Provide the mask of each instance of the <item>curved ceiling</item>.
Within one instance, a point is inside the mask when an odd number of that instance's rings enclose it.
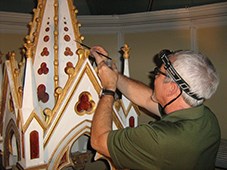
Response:
[[[79,12],[78,15],[117,15],[135,13],[151,11],[162,10],[167,9],[186,8],[195,6],[208,4],[222,2],[226,2],[226,0],[73,0],[75,5]],[[12,12],[27,13],[32,13],[33,8],[36,8],[37,4],[37,0],[0,0],[0,11]]]

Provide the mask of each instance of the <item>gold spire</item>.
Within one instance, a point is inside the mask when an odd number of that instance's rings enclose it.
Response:
[[[127,44],[123,44],[125,45],[121,48],[124,53],[123,55],[124,59],[128,59],[129,57],[129,51],[130,49],[128,45]]]

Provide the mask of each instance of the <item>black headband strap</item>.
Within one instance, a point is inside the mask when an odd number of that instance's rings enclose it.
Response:
[[[200,100],[204,99],[205,98],[201,98],[197,96],[198,95],[190,91],[190,87],[184,80],[177,72],[172,65],[168,57],[165,53],[161,53],[160,57],[164,65],[164,67],[167,71],[171,77],[178,85],[184,92],[190,96],[195,99]]]

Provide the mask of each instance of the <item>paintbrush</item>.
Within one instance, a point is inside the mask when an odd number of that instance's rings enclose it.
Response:
[[[90,50],[92,48],[76,40],[74,41],[80,44],[80,45]],[[110,60],[111,60],[113,59],[108,56],[101,53],[97,51],[96,51],[98,54]]]

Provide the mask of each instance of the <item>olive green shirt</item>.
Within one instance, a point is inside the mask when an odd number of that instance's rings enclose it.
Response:
[[[193,108],[177,111],[165,116],[161,120],[145,125],[141,125],[135,128],[128,128],[112,131],[108,137],[108,147],[112,160],[116,167],[121,168],[139,169],[148,170],[194,170],[213,170],[215,166],[215,161],[220,141],[220,129],[215,116],[206,106],[203,105]]]

